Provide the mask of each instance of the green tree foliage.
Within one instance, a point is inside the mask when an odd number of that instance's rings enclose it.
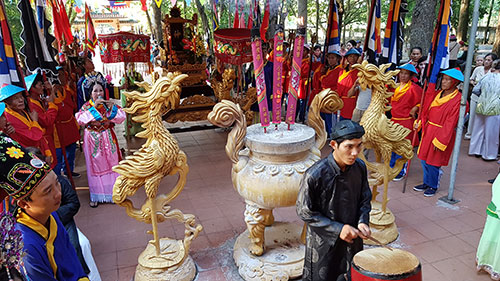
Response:
[[[20,36],[22,32],[22,26],[20,20],[20,12],[17,7],[17,1],[4,1],[6,12],[8,24],[9,24],[14,44],[17,51],[22,47],[23,42]]]
[[[452,28],[457,28],[458,26],[459,17],[460,11],[460,1],[452,1],[452,10],[453,12],[451,18],[451,24]],[[479,20],[483,19],[488,12],[491,4],[491,0],[480,0],[479,15]],[[492,16],[498,15],[500,11],[500,1],[494,1],[496,2],[494,6]],[[470,2],[469,16],[467,22],[471,23],[472,22],[472,18],[474,2],[473,0],[469,0]]]

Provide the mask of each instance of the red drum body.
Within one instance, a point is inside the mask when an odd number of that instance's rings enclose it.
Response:
[[[381,281],[385,280],[402,281],[422,281],[421,265],[418,259],[411,253],[397,249],[393,249],[393,251],[383,248],[373,248],[359,252],[354,258],[351,267],[351,281]]]

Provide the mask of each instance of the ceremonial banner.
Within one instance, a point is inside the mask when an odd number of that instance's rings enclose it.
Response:
[[[324,54],[326,54],[330,51],[340,51],[340,30],[338,14],[337,6],[335,0],[330,0],[329,7],[329,13],[327,31],[327,35],[325,42],[325,49]]]
[[[147,5],[146,1],[148,0],[140,0],[141,2],[141,4],[142,8],[141,6],[142,11],[147,11]]]
[[[381,4],[380,0],[372,0],[371,3],[370,14],[369,16],[367,30],[364,44],[364,48],[368,53],[368,60],[374,64],[376,55],[380,55],[382,53],[381,44]]]
[[[433,36],[429,53],[429,61],[428,70],[430,71],[429,82],[432,83],[436,83],[438,75],[441,69],[445,69],[449,67],[449,62],[448,45],[450,28],[451,6],[451,0],[442,0],[439,11],[436,25]]]
[[[239,28],[240,25],[239,20],[239,11],[238,0],[235,0],[235,15],[233,23],[233,28]]]
[[[87,49],[94,54],[94,49],[97,43],[97,35],[96,35],[89,9],[87,4],[85,4],[85,44]]]
[[[250,31],[249,29],[234,28],[230,29],[219,29],[214,32],[214,54],[220,61],[234,65],[240,65],[245,63],[252,62],[252,51]]]
[[[215,31],[219,29],[219,23],[218,19],[217,10],[216,3],[217,5],[217,0],[211,0],[212,2],[212,7],[213,11],[212,15],[213,25],[213,30]]]
[[[14,55],[14,47],[11,38],[10,30],[8,25],[6,16],[3,4],[0,4],[0,32],[1,30],[0,39],[0,84],[8,84],[19,83],[20,81],[19,75],[17,71],[17,63],[16,59]]]
[[[158,8],[160,8],[162,3],[162,0],[153,0],[155,1]]]
[[[112,1],[114,0],[109,0],[110,8],[116,9],[117,8],[128,8],[130,6],[130,2],[126,0],[118,0]]]
[[[254,68],[254,73],[256,82],[257,100],[259,106],[260,120],[262,126],[267,127],[270,125],[267,98],[264,70],[264,62],[262,54],[262,49],[261,38],[259,38],[259,29],[255,28],[251,30],[252,40],[252,52]]]
[[[384,63],[387,62],[397,64],[399,64],[398,53],[398,46],[397,42],[398,32],[400,20],[400,14],[401,0],[391,0],[390,7],[385,32],[382,56],[385,58]]]
[[[40,69],[50,73],[50,77],[54,77],[56,71],[57,62],[53,59],[57,53],[56,49],[51,46],[55,38],[48,32],[51,24],[44,16],[43,25],[44,29],[40,29],[36,19],[35,18],[33,10],[28,0],[20,0],[18,3],[18,8],[21,13],[21,21],[23,28],[21,35],[22,40],[24,41],[24,45],[21,47],[20,52],[25,58],[25,64],[28,70],[33,73]]]
[[[286,115],[286,123],[290,125],[295,123],[296,112],[297,108],[296,108],[298,97],[298,93],[300,81],[300,75],[303,53],[303,49],[305,37],[306,29],[304,28],[299,28],[297,31],[297,35],[294,42],[293,59],[290,80],[288,88],[288,103]]]
[[[74,38],[71,31],[71,27],[67,14],[66,9],[62,1],[63,0],[53,0],[56,1],[58,6],[58,10],[60,14],[60,18],[62,22],[62,26],[63,25],[61,29],[65,38],[65,40],[68,45],[73,43]]]
[[[282,88],[282,79],[283,63],[284,59],[283,54],[283,42],[284,38],[283,27],[282,25],[277,25],[276,32],[274,36],[273,66],[273,98],[272,102],[273,124],[281,124],[281,105],[283,89]]]
[[[260,33],[261,39],[265,42],[267,42],[266,35],[267,30],[269,26],[270,10],[270,0],[265,0],[265,10],[261,27],[260,28]],[[257,4],[258,6],[258,1]]]
[[[112,33],[114,34],[100,35],[98,40],[100,49],[102,62],[105,63],[132,62],[149,62],[150,58],[150,40],[149,36],[135,34],[127,32]]]

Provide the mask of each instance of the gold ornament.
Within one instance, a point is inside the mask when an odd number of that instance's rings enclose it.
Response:
[[[372,211],[370,214],[370,224],[378,227],[383,226],[390,231],[390,237],[374,237],[380,240],[388,243],[397,238],[397,230],[395,233],[394,216],[387,207],[388,200],[388,183],[397,176],[407,161],[413,157],[413,149],[409,139],[405,138],[411,131],[403,126],[392,121],[386,117],[385,112],[391,109],[387,106],[388,100],[394,93],[387,91],[386,85],[395,89],[396,86],[393,77],[399,73],[399,70],[387,71],[391,64],[385,64],[378,67],[365,61],[360,64],[353,65],[353,69],[359,69],[358,81],[362,89],[370,88],[372,91],[371,103],[361,118],[360,124],[364,127],[365,133],[363,137],[363,143],[365,147],[374,151],[376,160],[376,163],[369,162],[365,159],[364,154],[360,152],[360,157],[366,164],[371,176],[370,183],[373,189],[372,204]],[[394,168],[390,168],[390,161],[392,152],[393,152],[403,157],[396,161]],[[375,200],[379,193],[377,189],[380,184],[384,184],[383,198],[380,203]],[[380,235],[385,236],[382,231]]]
[[[131,119],[140,123],[145,130],[135,136],[148,139],[140,149],[113,168],[114,171],[120,174],[115,183],[113,191],[113,201],[126,209],[127,214],[138,221],[152,224],[152,231],[147,232],[154,235],[145,251],[139,256],[139,263],[136,274],[136,280],[148,280],[153,275],[159,278],[158,272],[169,273],[179,280],[188,280],[192,277],[184,279],[178,276],[181,273],[193,271],[185,268],[193,264],[188,258],[189,250],[192,240],[197,237],[202,228],[201,224],[196,224],[195,216],[190,214],[183,214],[180,210],[171,208],[168,204],[179,195],[185,186],[187,174],[189,170],[185,153],[180,150],[177,142],[164,126],[162,122],[162,116],[179,105],[179,94],[181,90],[181,82],[188,76],[185,74],[169,73],[164,77],[159,77],[152,86],[145,82],[137,83],[148,92],[142,93],[136,91],[124,93],[132,102],[130,107],[123,110],[130,114],[137,114]],[[180,241],[166,238],[159,239],[158,223],[167,219],[176,219],[184,224],[186,229],[184,239]],[[161,181],[165,176],[178,174],[179,176],[175,187],[167,194],[158,194],[158,189]],[[142,185],[147,196],[146,202],[140,208],[135,208],[131,200],[127,198],[135,194]],[[171,279],[165,275],[163,280]],[[152,274],[146,274],[149,270]],[[190,276],[195,274],[189,272]]]

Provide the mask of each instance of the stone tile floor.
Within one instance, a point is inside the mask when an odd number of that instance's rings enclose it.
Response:
[[[421,183],[422,170],[417,157],[413,160],[406,193],[402,193],[403,182],[392,182],[389,187],[389,207],[395,215],[400,237],[390,245],[415,253],[422,263],[423,279],[427,281],[473,281],[490,280],[489,275],[475,272],[475,253],[485,221],[485,209],[491,198],[491,185],[486,182],[497,175],[499,166],[496,162],[487,162],[467,155],[469,141],[462,141],[454,198],[461,200],[458,204],[450,205],[438,200],[439,197],[447,195],[450,167],[445,167],[439,191],[436,197],[428,198],[412,190],[413,186]],[[182,193],[172,202],[172,206],[184,212],[193,214],[204,229],[193,242],[190,252],[198,267],[197,280],[241,280],[232,258],[232,246],[236,237],[246,229],[243,217],[244,201],[233,188],[230,176],[231,163],[227,157],[224,148],[228,134],[218,129],[174,134],[181,148],[187,155],[190,168],[186,185]],[[91,242],[94,256],[103,281],[128,281],[132,279],[139,254],[152,236],[146,233],[150,226],[128,218],[123,208],[112,204],[103,204],[96,208],[89,208],[89,192],[83,188],[78,191],[82,207],[76,217],[76,223]],[[183,237],[184,226],[178,222],[168,221],[160,224],[160,235],[177,238]],[[293,206],[274,210],[276,220],[300,223]],[[84,156],[78,152],[76,172],[82,173],[82,177],[75,182],[78,187],[87,187]],[[141,143],[141,139],[126,140],[120,137],[121,148],[138,148]],[[162,181],[161,191],[165,192],[173,186],[174,178]],[[137,204],[145,199],[143,189],[139,189],[134,200]],[[326,146],[322,152],[326,156],[331,150]]]

